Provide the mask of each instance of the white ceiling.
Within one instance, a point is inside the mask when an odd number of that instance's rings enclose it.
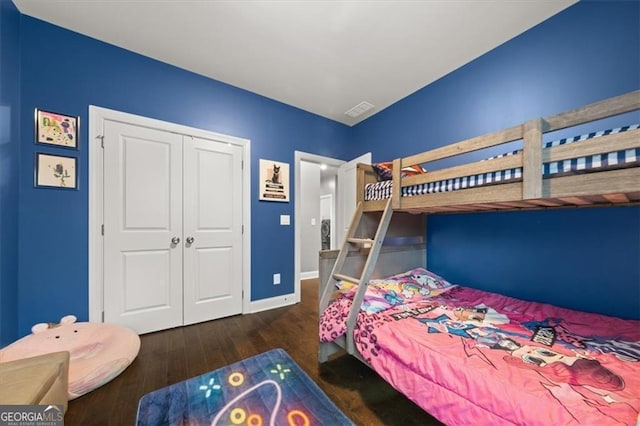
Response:
[[[578,0],[360,0],[356,1],[272,0],[13,0],[22,13],[138,53],[349,125],[359,122],[505,42],[571,5]],[[363,101],[373,104],[375,108],[356,118],[345,115],[346,111]]]

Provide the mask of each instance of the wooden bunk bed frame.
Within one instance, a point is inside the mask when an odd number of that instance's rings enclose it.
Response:
[[[576,175],[542,178],[542,163],[640,147],[640,129],[600,137],[595,139],[543,149],[542,139],[544,134],[640,109],[640,90],[632,92],[570,111],[544,118],[535,119],[513,127],[414,155],[393,160],[393,175],[392,204],[394,211],[433,213],[468,212],[606,205],[634,204],[640,202],[640,168],[634,167],[626,169],[592,172]],[[407,197],[400,196],[403,187],[507,169],[522,167],[522,181]],[[487,161],[479,161],[408,177],[401,177],[401,169],[407,166],[418,165],[512,142],[523,139],[523,147],[520,153]],[[376,176],[371,165],[359,164],[357,175],[357,202],[363,202],[364,212],[384,210],[386,200],[364,201],[364,188],[366,184],[376,182]]]
[[[365,185],[378,181],[371,165],[359,164],[357,174],[357,198],[358,206],[341,249],[319,252],[320,317],[332,300],[336,282],[346,279],[357,284],[368,283],[370,278],[381,278],[419,267],[426,268],[426,215],[413,213],[451,213],[581,207],[635,205],[640,203],[640,166],[545,178],[542,174],[542,163],[623,150],[640,148],[640,129],[601,136],[597,138],[543,149],[543,134],[634,111],[640,110],[640,89],[632,92],[559,114],[532,120],[513,127],[393,161],[393,186],[391,199],[371,201],[364,201]],[[522,167],[522,181],[406,197],[400,195],[403,187],[507,169]],[[479,161],[407,177],[400,176],[402,167],[422,164],[509,143],[520,140],[524,142],[520,153],[486,161]],[[358,313],[364,297],[366,284],[358,287],[347,324],[347,332],[334,342],[319,342],[319,362],[325,362],[333,354],[342,350],[362,360],[353,342],[353,333]]]

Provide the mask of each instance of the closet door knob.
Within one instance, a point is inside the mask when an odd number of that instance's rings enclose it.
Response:
[[[171,243],[175,245],[179,244],[180,240],[180,238],[178,237],[174,237],[171,239]]]
[[[192,237],[188,237],[186,240],[186,241],[188,244],[192,244],[194,242],[194,238]]]

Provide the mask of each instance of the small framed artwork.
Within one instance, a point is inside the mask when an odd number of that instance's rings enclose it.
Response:
[[[259,159],[260,193],[260,200],[285,202],[289,202],[289,164],[270,160]]]
[[[77,189],[78,178],[77,171],[77,158],[65,156],[40,153],[36,153],[35,166],[35,187],[41,187],[71,189]]]
[[[42,110],[35,108],[35,123],[36,143],[40,144],[44,144],[73,149],[78,149],[78,141],[79,117],[75,116],[71,116],[53,112]]]

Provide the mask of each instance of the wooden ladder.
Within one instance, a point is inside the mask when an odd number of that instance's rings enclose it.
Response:
[[[347,352],[353,355],[356,351],[354,344],[353,331],[369,280],[373,271],[390,222],[393,214],[391,199],[389,199],[378,222],[375,237],[358,235],[364,216],[377,214],[374,212],[363,212],[362,202],[359,203],[355,211],[346,236],[323,292],[320,305],[320,312],[324,311],[330,302],[331,296],[336,289],[335,284],[342,280],[358,285],[358,289],[354,297],[353,303],[347,320],[346,347]],[[365,249],[370,246],[364,266],[359,278],[352,277],[342,273],[345,262],[349,251],[356,249]]]

